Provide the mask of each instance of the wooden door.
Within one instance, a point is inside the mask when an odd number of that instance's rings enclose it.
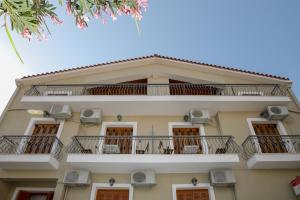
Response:
[[[59,126],[59,124],[35,124],[34,127],[34,129],[32,133],[32,136],[38,136],[36,137],[32,137],[28,140],[26,148],[25,153],[41,153],[45,154],[50,153],[51,150],[54,142],[55,142],[55,137],[41,137],[44,136],[56,136]]]
[[[16,200],[34,200],[32,199],[37,200],[53,200],[54,193],[53,191],[45,192],[39,192],[23,191],[19,191],[18,195],[17,196]]]
[[[287,151],[280,136],[277,126],[277,124],[253,124],[253,127],[255,132],[258,137],[258,140],[262,153],[283,153],[287,152]]]
[[[129,190],[125,189],[98,189],[97,191],[96,200],[129,200]]]
[[[195,145],[199,147],[199,148],[197,153],[201,154],[202,153],[202,149],[201,140],[199,136],[199,128],[173,128],[173,134],[174,152],[176,154],[181,154],[185,152],[183,152],[185,144],[186,145]]]
[[[106,131],[105,144],[118,145],[120,149],[120,153],[123,154],[131,154],[132,146],[132,138],[133,128],[129,127],[110,127],[106,129]]]
[[[177,190],[176,192],[177,200],[209,200],[209,194],[208,189],[191,189],[189,190]]]

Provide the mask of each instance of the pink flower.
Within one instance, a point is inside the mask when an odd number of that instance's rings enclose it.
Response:
[[[105,11],[112,19],[113,21],[117,20],[117,18],[109,6],[106,6]]]
[[[79,18],[78,18],[76,22],[77,27],[82,30],[84,30],[87,26],[87,24],[83,19]]]
[[[100,11],[98,10],[96,10],[93,14],[94,18],[98,19],[100,15]]]
[[[130,14],[131,12],[131,8],[128,6],[126,4],[122,10],[122,12],[124,12],[126,14]]]
[[[138,20],[141,20],[142,18],[142,14],[140,10],[136,9],[132,11],[132,17]]]
[[[51,16],[51,20],[52,20],[54,24],[59,25],[60,25],[64,22],[63,21],[59,19],[59,18],[55,16]]]
[[[21,34],[23,38],[28,38],[29,40],[33,38],[32,37],[31,33],[28,28],[24,28],[24,29]]]
[[[117,9],[117,13],[118,15],[122,15],[122,13],[127,14],[127,15],[131,13],[131,8],[129,6],[125,5],[124,6]]]
[[[117,16],[116,18],[115,14],[111,13],[111,15],[110,15],[113,21],[117,20]]]
[[[71,12],[71,0],[68,0],[66,6],[66,10],[67,14],[69,14],[70,16]]]
[[[148,5],[148,0],[137,0],[137,3],[139,7],[144,9],[145,13],[146,12]]]

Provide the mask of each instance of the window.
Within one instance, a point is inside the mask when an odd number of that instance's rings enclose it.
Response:
[[[209,183],[199,183],[195,186],[191,184],[173,184],[172,188],[173,196],[173,200],[215,200],[215,197],[213,187],[211,187]]]
[[[197,125],[192,125],[191,123],[187,122],[169,122],[169,136],[172,136],[173,138],[170,143],[170,148],[173,149],[175,154],[205,154],[208,152],[206,139],[198,136],[205,136],[204,125],[201,124]]]
[[[252,118],[248,119],[247,118],[250,129],[252,135],[256,135],[257,136],[255,140],[259,149],[261,153],[286,153],[287,149],[285,143],[282,138],[281,135],[287,135],[282,123],[283,122],[277,121],[269,121],[263,118],[255,118],[251,119]]]
[[[54,188],[29,188],[17,187],[13,195],[12,200],[52,200],[54,195]]]
[[[19,151],[26,153],[35,154],[49,154],[55,147],[55,145],[56,137],[60,137],[62,130],[64,122],[60,121],[58,122],[51,118],[32,118],[30,121],[28,126],[25,132],[25,135],[30,136],[36,136],[34,137],[27,137],[23,139],[22,140]]]
[[[102,183],[93,183],[92,188],[91,196],[90,200],[103,200],[101,199],[110,200],[133,200],[133,188],[131,184],[115,184],[112,186],[108,185],[110,184]]]
[[[104,153],[105,154],[130,154],[135,153],[135,140],[132,139],[132,136],[136,136],[137,134],[137,123],[135,122],[103,122],[102,125],[100,136],[104,136],[102,142],[100,139],[100,152]]]

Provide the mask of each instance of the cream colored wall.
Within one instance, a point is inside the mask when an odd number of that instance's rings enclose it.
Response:
[[[79,74],[73,77],[52,81],[50,79],[40,80],[35,83],[54,84],[97,83],[107,82],[107,80],[122,81],[132,80],[132,78],[149,78],[149,83],[166,83],[169,78],[178,78],[194,80],[200,80],[218,83],[279,83],[273,80],[241,76],[218,72],[218,74],[209,70],[202,70],[192,69],[187,66],[180,68],[171,65],[169,66],[158,64],[152,66],[144,66],[132,67],[130,70],[124,69],[117,71],[111,71],[99,72],[82,76]],[[300,174],[300,170],[247,170],[245,161],[241,158],[241,163],[235,167],[235,172],[238,181],[237,186],[237,199],[248,200],[252,199],[281,200],[290,200],[294,199],[289,185],[289,181]],[[259,113],[255,112],[221,112],[218,116],[213,118],[209,124],[205,125],[205,131],[206,135],[233,135],[237,143],[241,144],[250,133],[246,118],[253,117],[259,117]],[[209,182],[208,178],[208,174],[161,174],[157,176],[157,185],[150,189],[140,188],[134,190],[134,200],[145,199],[171,199],[171,185],[176,183],[180,184],[189,183],[192,177],[197,177],[200,182]],[[5,115],[0,125],[0,134],[23,134],[31,118],[40,116],[29,115],[20,102],[21,99],[28,87],[22,86]],[[134,122],[138,122],[138,135],[151,135],[153,129],[154,135],[168,135],[168,122],[183,122],[183,116],[140,116],[123,116],[122,121]],[[64,172],[68,167],[65,162],[65,156],[57,171],[42,171],[0,170],[0,178],[23,179],[31,179],[35,180],[46,179],[59,179],[61,182]],[[62,134],[60,138],[62,142],[66,145],[71,142],[71,137],[77,135],[99,135],[101,126],[82,126],[79,122],[79,113],[74,113],[72,119],[65,122]],[[299,134],[300,126],[300,114],[290,113],[290,116],[284,121],[284,125],[288,133]],[[86,188],[70,188],[66,199],[78,200],[88,199],[91,187]],[[93,174],[92,178],[94,182],[102,182],[106,183],[111,176],[115,177],[118,182],[129,183],[129,175],[109,174]],[[227,188],[215,188],[216,200],[230,200],[233,198],[231,189]],[[104,121],[117,121],[116,116],[104,116]],[[0,192],[7,191],[7,182],[0,182],[0,187],[3,186]],[[292,101],[289,106],[289,110],[300,111]],[[21,186],[32,185],[31,182],[23,182],[18,183]],[[15,186],[9,183],[9,196]]]
[[[237,199],[244,200],[262,199],[265,200],[296,200],[292,192],[289,184],[290,180],[294,178],[296,174],[300,174],[300,170],[235,170],[235,174],[237,178],[236,191]],[[197,178],[199,183],[209,183],[209,179],[208,174],[158,174],[156,177],[157,184],[151,188],[135,187],[133,192],[134,194],[134,200],[141,200],[139,199],[148,200],[172,200],[172,184],[190,184],[193,177]],[[108,180],[112,177],[116,179],[116,183],[130,183],[130,178],[128,174],[92,174],[92,183],[108,183]],[[66,200],[74,200],[89,199],[90,197],[92,186],[82,188],[69,188],[67,198]],[[216,200],[234,200],[233,195],[233,188],[227,187],[214,187],[214,189]]]
[[[0,200],[4,200],[8,199],[9,195],[10,188],[8,183],[4,181],[0,180]]]
[[[81,83],[79,84],[88,83],[113,83],[127,81],[135,79],[145,78],[149,78],[159,76],[169,77],[174,79],[178,78],[184,80],[194,80],[196,83],[198,79],[199,80],[215,83],[262,83],[263,81],[255,80],[246,77],[249,75],[225,75],[221,73],[217,73],[210,71],[195,69],[190,69],[188,70],[182,67],[178,66],[169,66],[157,64],[141,66],[134,67],[102,72],[89,74],[83,76],[79,74],[76,76],[71,78],[44,82],[40,83],[47,84],[70,84]],[[266,82],[275,82],[271,80]]]

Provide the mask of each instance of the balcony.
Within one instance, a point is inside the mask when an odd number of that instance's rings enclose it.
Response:
[[[244,150],[244,154],[248,160],[247,159],[247,164],[249,169],[286,169],[295,168],[300,169],[300,135],[280,135],[256,136],[252,135],[247,137],[247,138],[242,145]]]
[[[103,108],[103,113],[107,115],[115,115],[121,113],[125,115],[134,115],[138,114],[149,115],[185,115],[188,109],[197,108],[208,109],[213,114],[218,111],[263,111],[267,105],[286,105],[290,100],[285,90],[278,85],[270,84],[198,84],[177,83],[161,84],[127,83],[125,84],[96,84],[74,85],[33,85],[23,96],[21,101],[24,107],[31,109],[45,109],[49,108],[49,104],[70,104],[74,112],[78,112],[83,107],[98,107]]]
[[[63,145],[60,141],[56,136],[29,136],[20,135],[16,136],[2,136],[0,139],[0,168],[5,169],[19,169],[42,170],[53,170],[59,168],[59,162],[62,156],[62,149]]]
[[[75,136],[72,142],[68,147],[68,153],[67,162],[72,168],[87,169],[96,173],[128,173],[134,170],[143,169],[152,169],[159,173],[189,173],[206,172],[213,168],[231,168],[239,162],[239,147],[234,141],[232,136],[178,136],[174,137],[166,136],[132,136],[128,137],[122,136]]]

